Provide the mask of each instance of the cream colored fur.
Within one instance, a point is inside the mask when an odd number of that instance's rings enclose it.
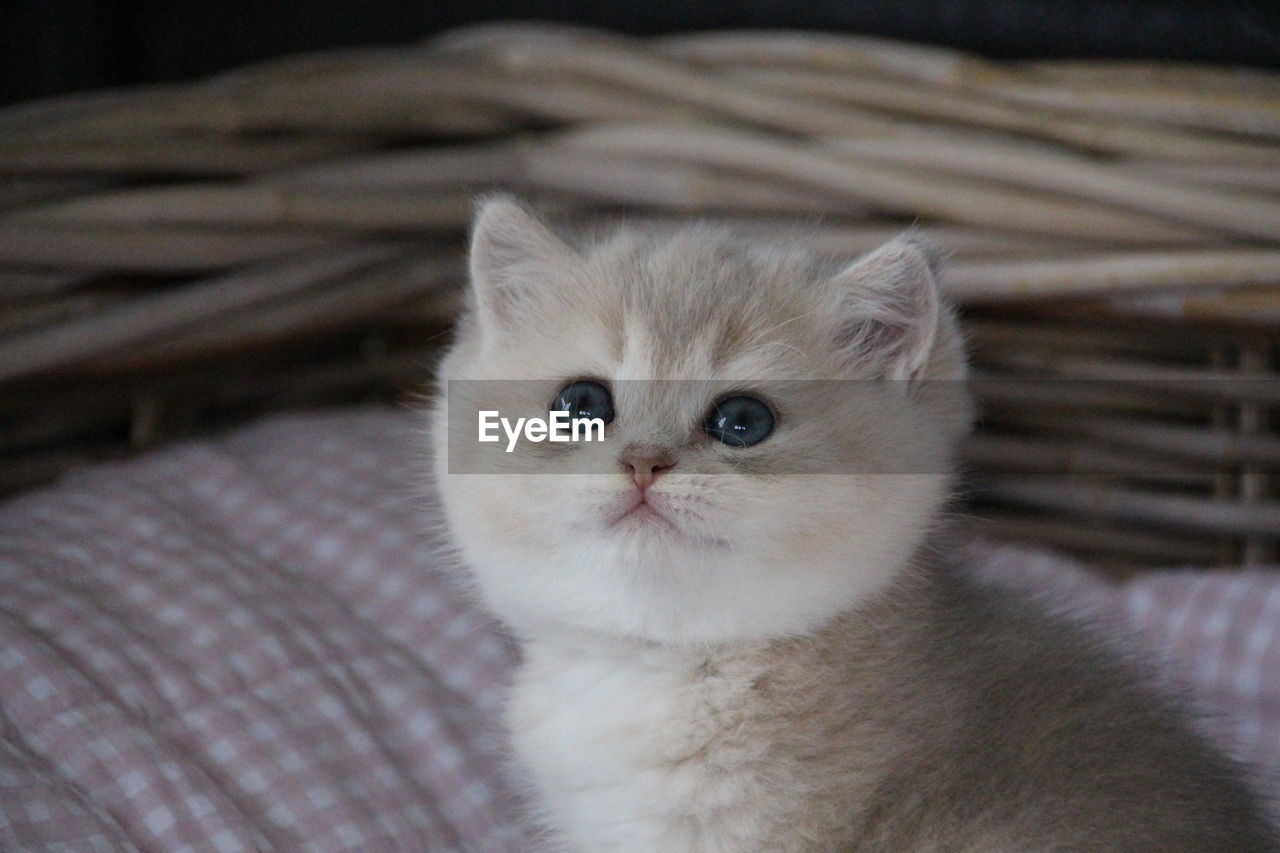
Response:
[[[1111,751],[1132,780],[1145,784],[1142,743],[1166,712],[1129,690],[1125,676],[1082,637],[1017,605],[995,603],[928,566],[925,544],[951,488],[951,453],[971,421],[968,402],[953,393],[966,372],[960,339],[928,249],[907,236],[851,263],[832,264],[793,244],[760,245],[707,225],[666,232],[629,226],[567,242],[511,200],[497,199],[482,207],[473,236],[471,306],[440,374],[460,402],[522,415],[543,413],[560,386],[582,377],[615,384],[617,417],[604,442],[575,449],[573,474],[561,454],[504,458],[497,447],[450,445],[445,402],[434,409],[435,466],[452,540],[479,596],[520,638],[524,655],[508,714],[514,747],[555,845],[578,851],[739,853],[836,850],[1178,849],[1089,842],[1092,838],[1149,838],[1099,807],[1094,751]],[[699,436],[700,418],[718,394],[763,390],[778,411],[777,431],[755,448],[729,448]],[[651,487],[672,524],[610,527],[610,515],[633,487],[621,455],[637,448],[663,451],[679,461]],[[1059,678],[1070,662],[1100,704],[1070,717],[1037,679],[1037,654]],[[1216,760],[1191,740],[1190,757],[1159,771],[1179,780]],[[1107,713],[1138,726],[1137,734],[1094,731]],[[857,380],[890,380],[878,405]],[[484,379],[528,379],[514,385],[464,382]],[[1023,746],[1043,758],[1019,765]]]

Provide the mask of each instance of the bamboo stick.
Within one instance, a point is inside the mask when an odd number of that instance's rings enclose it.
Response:
[[[6,178],[0,178],[0,212],[20,208],[29,205],[101,190],[109,186],[109,181],[100,177],[31,175],[12,175]]]
[[[331,278],[356,272],[395,257],[403,250],[387,244],[358,247],[340,247],[315,254],[305,260],[291,259],[271,264],[250,273],[229,275],[170,291],[148,295],[89,318],[76,318],[46,329],[25,333],[0,340],[0,382],[13,380],[107,353],[122,347],[153,340],[168,331],[184,329],[218,315],[294,291],[303,290]]]
[[[185,134],[166,138],[81,140],[52,145],[48,140],[26,140],[0,144],[0,169],[15,172],[52,172],[86,174],[106,173],[115,176],[162,175],[171,173],[207,175],[240,175],[320,160],[371,145],[369,140],[357,137],[331,138],[317,136],[295,139],[252,140],[238,137]]]
[[[217,72],[197,85],[213,90],[242,91],[248,89],[287,86],[293,81],[308,80],[341,79],[351,74],[365,72],[372,68],[392,67],[399,63],[425,58],[427,53],[421,46],[414,44],[396,45],[364,45],[315,50],[265,58]]]
[[[966,316],[1004,319],[1032,324],[1060,324],[1094,326],[1116,330],[1131,330],[1140,338],[1159,337],[1171,342],[1181,340],[1189,347],[1186,354],[1195,356],[1204,345],[1245,340],[1268,340],[1274,333],[1265,323],[1254,326],[1220,321],[1211,316],[1200,319],[1193,315],[1179,316],[1171,308],[1168,314],[1153,309],[1148,315],[1121,309],[1130,304],[1162,306],[1166,303],[1179,304],[1180,300],[1197,292],[1189,291],[1139,293],[1122,295],[1023,301],[971,303],[966,304]],[[1259,297],[1259,304],[1273,297],[1274,288],[1255,287],[1234,291],[1228,288],[1200,290],[1205,297],[1242,298],[1251,295]]]
[[[355,327],[392,309],[411,311],[424,321],[429,318],[438,323],[447,320],[458,304],[441,291],[462,278],[462,269],[456,258],[413,257],[384,264],[315,287],[214,318],[213,322],[103,358],[94,368],[109,371],[145,369],[152,364],[204,357],[306,335],[314,335]],[[435,293],[436,297],[430,313],[424,305],[410,307],[409,303]]]
[[[1208,407],[1203,399],[1169,394],[1167,390],[1126,383],[1092,380],[1085,381],[1073,380],[1047,381],[1043,378],[1030,378],[994,373],[986,364],[972,370],[969,389],[987,410],[994,407],[1028,410],[1039,409],[1046,412],[1074,418],[1083,413],[1108,412],[1183,419],[1204,417]]]
[[[157,91],[157,87],[135,87],[74,93],[32,102],[21,103],[0,109],[0,140],[27,138],[47,127],[68,124],[127,105],[145,104],[151,100]]]
[[[1104,76],[1092,80],[1117,97],[1129,96],[1140,115],[1113,109],[1097,119],[1087,107],[1064,102],[1062,96],[1037,100],[1033,106],[1058,112],[1020,118],[999,103],[1024,91],[1032,98],[1044,89],[1062,88],[1065,78],[1052,72],[1054,65],[996,63],[955,51],[856,36],[833,36],[785,32],[725,33],[666,38],[657,43],[670,55],[717,70],[729,69],[753,74],[810,75],[817,79],[868,85],[854,102],[866,104],[868,98],[888,109],[904,108],[927,112],[911,93],[937,91],[956,98],[990,121],[1084,147],[1114,153],[1159,154],[1177,159],[1216,158],[1226,155],[1230,159],[1275,158],[1261,146],[1239,143],[1202,133],[1181,133],[1141,126],[1134,118],[1150,120],[1153,111],[1141,97],[1147,93],[1164,105],[1158,115],[1166,120],[1190,114],[1192,127],[1231,130],[1257,121],[1249,106],[1257,101],[1265,114],[1273,109],[1277,86],[1266,77],[1261,85],[1246,85],[1204,68],[1175,81],[1158,81],[1149,76],[1130,80],[1127,90],[1116,93],[1117,80]],[[1211,115],[1224,111],[1209,97],[1194,94],[1206,80],[1216,84],[1214,94],[1245,101],[1234,105],[1226,122],[1213,122],[1202,107],[1205,101]],[[948,113],[954,105],[940,101],[933,107]],[[895,106],[893,92],[901,99]]]
[[[1123,89],[1107,83],[1059,82],[1052,84],[1025,82],[988,86],[986,91],[1016,104],[1064,109],[1076,112],[1186,126],[1229,133],[1280,136],[1280,98],[1274,94],[1256,95],[1248,92],[1200,91],[1182,86],[1161,86],[1150,84],[1138,89]]]
[[[1280,82],[1272,72],[1240,66],[1220,66],[1164,60],[1154,61],[1129,59],[1083,60],[1056,59],[1020,62],[1018,66],[1030,79],[1054,83],[1093,85],[1107,83],[1128,89],[1141,89],[1153,86],[1228,93],[1245,93],[1280,97]]]
[[[1067,419],[1030,411],[1005,408],[988,414],[987,422],[990,427],[1012,425],[1046,434],[1064,434],[1081,437],[1105,444],[1226,467],[1250,464],[1280,470],[1280,437],[1273,434],[1243,432],[1222,428],[1198,427],[1164,423],[1157,421],[1079,413]]]
[[[968,97],[962,90],[940,94],[890,82],[783,70],[739,70],[732,87],[633,51],[609,47],[591,47],[565,52],[539,46],[511,45],[503,59],[509,66],[521,71],[549,69],[598,77],[614,85],[640,86],[647,94],[664,94],[699,107],[787,132],[889,137],[899,135],[905,126],[863,106],[898,112],[907,111],[914,119],[959,120],[1000,130],[1037,134],[1057,141],[1111,153],[1158,154],[1183,159],[1279,162],[1275,150],[1269,146],[1197,134],[1184,134],[1045,115]],[[839,114],[810,102],[812,94],[842,98],[845,102]],[[838,123],[848,128],[843,131],[831,129]],[[852,110],[847,104],[857,103],[860,109]]]
[[[761,31],[750,30],[730,31],[675,35],[654,40],[659,50],[676,58],[712,66],[740,66],[754,64],[767,66],[802,67],[902,78],[943,86],[955,85],[966,76],[966,70],[976,64],[985,65],[984,61],[951,49],[859,35],[839,35],[783,30]]]
[[[386,188],[422,190],[509,184],[516,182],[520,176],[522,144],[516,141],[460,146],[415,148],[390,152],[373,152],[275,172],[269,182],[276,185],[309,185],[379,189]]]
[[[1280,170],[1271,164],[1172,163],[1167,161],[1131,158],[1124,161],[1126,167],[1138,172],[1181,183],[1192,183],[1210,185],[1232,190],[1241,190],[1254,194],[1280,194]]]
[[[1144,296],[1111,298],[1102,308],[1113,316],[1134,318],[1151,317],[1175,319],[1193,323],[1214,322],[1256,327],[1280,328],[1280,281],[1276,286],[1242,290],[1225,290],[1217,293],[1159,294]]]
[[[49,481],[66,470],[125,455],[130,447],[95,440],[93,427],[126,425],[144,398],[165,414],[180,409],[201,420],[215,415],[223,422],[244,420],[259,414],[264,406],[278,408],[289,404],[315,406],[350,399],[353,394],[363,394],[376,385],[390,385],[402,390],[418,388],[430,371],[431,353],[421,350],[364,356],[354,360],[296,365],[263,363],[260,358],[246,362],[218,362],[214,367],[118,380],[110,389],[55,398],[57,411],[66,415],[45,420],[16,440],[7,427],[0,430],[0,495]],[[62,441],[58,447],[39,449],[24,449],[46,441]],[[54,402],[42,393],[45,405],[31,409],[46,412]],[[170,438],[183,432],[167,429],[154,438]],[[75,423],[79,412],[91,415]]]
[[[1049,517],[1036,517],[1008,512],[981,510],[968,526],[976,533],[989,537],[1031,543],[1080,552],[1094,559],[1102,558],[1135,557],[1145,562],[1173,566],[1190,565],[1205,566],[1215,562],[1218,554],[1213,546],[1191,536],[1166,534],[1153,530],[1135,530],[1113,525],[1085,524]]]
[[[206,388],[202,391],[198,377],[186,377],[179,384],[195,395],[203,396],[209,406],[224,409],[247,407],[267,404],[275,407],[281,404],[308,405],[364,391],[372,385],[392,385],[399,394],[419,392],[431,371],[432,352],[422,349],[371,355],[339,362],[309,363],[267,373],[245,370],[218,377],[215,382],[204,381]]]
[[[104,309],[124,301],[123,297],[117,294],[87,293],[71,293],[35,301],[28,301],[8,306],[0,315],[0,336],[15,334],[52,325],[72,318],[95,314]]]
[[[74,270],[27,268],[0,268],[0,310],[12,310],[11,305],[18,302],[24,303],[36,298],[47,298],[83,287],[95,278],[92,274]]]
[[[465,187],[477,192],[492,186],[512,186],[530,190],[551,190],[603,201],[661,206],[683,211],[736,210],[800,213],[828,210],[863,213],[863,209],[839,194],[800,191],[760,180],[749,174],[732,174],[693,165],[598,155],[533,144],[504,144],[490,147],[400,152],[375,158],[354,159],[305,169],[272,178],[274,184],[414,190]]]
[[[1051,474],[1112,477],[1200,487],[1208,486],[1217,470],[1205,460],[1164,459],[1130,449],[1119,451],[1092,443],[1059,437],[1021,436],[985,432],[973,435],[964,443],[962,458],[967,464],[980,466],[984,471],[1014,474]]]
[[[1070,297],[1088,295],[1220,286],[1247,287],[1275,287],[1280,281],[1280,249],[1235,249],[1231,250],[1179,250],[1114,254],[1076,259],[1024,261],[963,262],[952,265],[947,275],[947,287],[961,301],[983,302]]]
[[[859,35],[773,29],[769,30],[729,30],[665,36],[651,41],[661,50],[680,59],[714,67],[751,65],[847,72],[916,81],[944,88],[981,88],[990,80],[1036,82],[1047,84],[1104,84],[1131,89],[1182,87],[1193,90],[1280,96],[1280,80],[1266,71],[1244,68],[1226,68],[1168,61],[1114,60],[1054,60],[999,62],[954,49]]]
[[[89,139],[136,138],[140,131],[163,135],[190,133],[238,134],[266,131],[317,131],[331,135],[354,134],[362,137],[386,132],[433,131],[445,134],[484,134],[512,130],[512,122],[495,110],[467,105],[458,91],[490,91],[500,94],[491,71],[455,63],[449,66],[402,60],[398,64],[355,70],[348,75],[306,76],[280,81],[156,87],[147,99],[130,99],[95,112],[79,115],[24,134],[26,141],[71,142]]]
[[[1188,343],[1208,339],[1224,340],[1241,336],[1266,336],[1274,333],[1277,323],[1274,311],[1277,288],[1254,287],[1237,290],[1226,288],[1201,292],[1156,292],[1110,297],[1105,296],[1004,303],[987,302],[967,304],[968,309],[983,314],[1007,314],[1033,321],[1061,320],[1071,322],[1104,324],[1110,326],[1131,324],[1136,328],[1157,330],[1171,336],[1175,329],[1184,332]],[[1203,312],[1197,310],[1203,304]]]
[[[693,164],[622,156],[550,146],[530,148],[525,154],[523,178],[526,186],[583,196],[591,200],[690,212],[725,211],[763,213],[832,213],[842,216],[867,216],[869,209],[841,194],[820,189],[803,189],[748,173]]]
[[[1274,240],[1280,239],[1280,202],[1215,189],[1168,183],[1142,176],[1122,167],[1092,162],[1080,157],[1031,150],[1023,146],[1008,146],[989,142],[979,147],[966,147],[943,141],[905,139],[892,141],[844,138],[830,140],[832,148],[889,164],[927,169],[974,178],[981,178],[1075,196],[1197,226],[1209,232],[1222,231],[1243,236]]]
[[[131,104],[51,129],[37,139],[72,142],[85,139],[132,137],[141,126],[162,134],[201,133],[234,134],[270,131],[317,132],[331,135],[374,134],[492,135],[516,130],[527,116],[566,122],[613,120],[655,120],[671,117],[679,100],[605,83],[551,76],[532,85],[513,78],[508,68],[455,61],[447,64],[430,58],[405,57],[393,63],[362,68],[347,74],[228,86],[175,89],[158,96],[155,103]],[[825,128],[854,128],[848,121],[827,120]]]
[[[1051,481],[1021,477],[986,477],[974,481],[973,488],[983,498],[1005,504],[1012,503],[1074,514],[1089,518],[1107,517],[1126,522],[1193,531],[1214,535],[1280,537],[1280,505],[1274,502],[1245,504],[1239,502],[1143,492],[1126,488],[1084,483],[1058,478]]]
[[[940,89],[920,84],[853,76],[847,74],[746,66],[731,72],[733,77],[743,79],[763,89],[797,98],[822,98],[843,106],[850,104],[904,116],[915,121],[948,122],[1005,136],[1014,134],[1030,136],[1073,149],[1113,155],[1155,156],[1180,161],[1217,161],[1277,164],[1277,153],[1265,144],[1207,135],[1203,133],[1160,130],[1128,123],[1013,104],[989,97],[989,90]],[[913,134],[927,139],[935,135],[930,124],[914,129]],[[999,135],[990,141],[1001,142]]]
[[[886,222],[879,218],[844,221],[823,215],[803,219],[722,214],[713,217],[736,231],[758,237],[761,241],[796,240],[809,244],[820,253],[837,258],[850,258],[866,253],[911,230],[905,222]],[[1105,245],[1094,242],[1002,232],[996,230],[938,224],[929,226],[921,232],[949,258],[1000,258],[1042,255],[1069,255],[1084,252],[1094,253],[1105,250]],[[688,220],[651,216],[647,220],[675,225]]]
[[[123,190],[72,201],[59,202],[5,217],[0,225],[118,226],[193,225],[244,228],[268,225],[286,228],[328,227],[345,229],[458,227],[465,224],[472,214],[474,193],[463,189],[452,192],[419,193],[409,189],[394,191],[341,186],[277,185],[259,182],[228,185],[178,184],[163,187]]]
[[[1143,242],[1179,239],[1199,233],[1178,225],[1147,221],[1138,216],[1046,197],[953,178],[923,175],[870,162],[855,162],[851,155],[836,157],[807,147],[728,129],[659,127],[622,125],[599,127],[565,136],[559,142],[576,149],[648,157],[666,157],[740,170],[806,186],[823,187],[848,194],[853,198],[899,213],[934,216],[955,222],[1052,236],[1117,242],[1129,240]]]
[[[225,381],[240,390],[227,404],[259,399],[253,385],[256,378],[265,383],[275,375],[285,384],[288,378],[317,371],[347,389],[346,372],[361,377],[360,383],[398,382],[407,377],[419,381],[428,373],[411,376],[402,369],[409,364],[429,364],[438,356],[441,343],[448,340],[450,323],[435,324],[436,306],[454,299],[458,292],[449,289],[408,306],[415,313],[411,323],[393,314],[376,325],[354,324],[319,336],[303,347],[292,341],[263,341],[261,345],[208,355],[197,360],[149,365],[145,369],[107,370],[107,357],[80,362],[74,369],[66,368],[5,383],[0,398],[0,433],[45,411],[51,404],[68,410],[115,411],[122,395],[139,394],[186,400],[188,396],[222,406],[216,387]],[[370,368],[370,363],[400,365],[385,376]],[[311,391],[323,394],[327,386],[318,379]],[[271,395],[266,393],[262,402],[270,403]]]
[[[1092,381],[1135,386],[1155,392],[1164,391],[1198,399],[1267,405],[1280,405],[1280,383],[1274,374],[1266,373],[1249,374],[1223,369],[1163,365],[1122,359],[1048,352],[1006,352],[987,355],[983,362],[1042,377],[1042,381]]]
[[[626,91],[635,91],[644,96],[661,98],[707,111],[710,115],[728,117],[789,133],[852,134],[892,134],[897,130],[894,122],[873,113],[849,109],[837,111],[741,86],[731,86],[715,76],[694,71],[638,49],[625,50],[612,46],[585,45],[573,52],[563,52],[553,46],[534,42],[508,44],[495,58],[508,73],[520,75],[529,73],[578,75]]]
[[[1205,353],[1207,344],[1203,336],[1190,336],[1186,339],[1172,339],[1158,329],[1073,322],[1067,320],[1047,321],[1022,317],[995,317],[969,316],[965,325],[965,331],[971,350],[979,359],[988,351],[1005,349],[1015,351],[1052,349],[1101,355],[1116,354],[1161,359],[1189,359]]]
[[[1267,500],[1269,481],[1268,472],[1256,465],[1245,464],[1239,472],[1239,498],[1246,503],[1259,503]],[[1237,415],[1239,432],[1246,437],[1256,439],[1266,424],[1266,412],[1256,404],[1240,405]],[[1242,373],[1264,373],[1269,367],[1266,347],[1243,347],[1238,350],[1238,365]],[[1244,544],[1243,561],[1246,565],[1256,565],[1272,559],[1275,553],[1274,542],[1266,542],[1256,537],[1249,537]]]
[[[525,44],[533,42],[568,50],[587,44],[599,46],[634,47],[636,41],[633,37],[594,27],[558,21],[524,20],[517,19],[480,22],[461,26],[429,36],[420,43],[420,48],[430,54],[485,56],[513,44]]]
[[[152,272],[201,272],[254,262],[262,262],[288,253],[319,249],[333,241],[332,237],[293,229],[254,231],[241,229],[164,227],[156,223],[117,226],[99,225],[89,227],[49,224],[13,224],[13,220],[0,220],[0,264],[62,266],[73,276],[92,271],[113,270]]]

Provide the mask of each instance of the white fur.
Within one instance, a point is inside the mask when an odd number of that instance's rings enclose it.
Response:
[[[794,808],[797,789],[768,786],[766,744],[722,750],[711,765],[703,759],[703,749],[724,721],[717,718],[751,687],[743,681],[708,689],[698,677],[699,656],[689,649],[602,643],[598,637],[562,637],[529,645],[507,718],[519,758],[534,771],[548,821],[571,850],[629,853],[738,853],[759,849],[759,839],[769,836],[772,820]]]

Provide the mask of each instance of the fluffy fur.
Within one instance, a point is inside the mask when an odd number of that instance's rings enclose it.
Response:
[[[666,232],[623,226],[597,238],[566,241],[509,199],[496,199],[479,212],[471,250],[472,303],[440,372],[442,380],[520,379],[518,383],[455,382],[432,416],[438,485],[453,541],[483,602],[520,636],[525,657],[508,712],[513,741],[557,844],[578,851],[1231,850],[1273,850],[1270,831],[1236,769],[1196,737],[1180,712],[1078,629],[1006,593],[979,586],[924,555],[950,487],[951,453],[972,418],[967,401],[954,393],[965,373],[961,342],[927,247],[902,238],[852,263],[834,266],[796,245],[758,245],[707,225]],[[543,415],[559,387],[580,377],[614,384],[617,415],[604,442],[503,458],[500,446],[449,440],[448,412],[490,408],[518,416]],[[741,450],[712,442],[697,428],[709,404],[725,392],[766,395],[779,420],[773,436]],[[617,511],[635,490],[622,458],[640,451],[677,461],[648,491],[663,519],[616,523]],[[854,379],[887,380],[879,397]]]

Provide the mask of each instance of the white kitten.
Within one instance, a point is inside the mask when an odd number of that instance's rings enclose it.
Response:
[[[961,340],[928,251],[913,239],[899,239],[853,263],[833,267],[798,245],[758,245],[707,225],[667,232],[629,227],[572,246],[513,202],[499,198],[482,207],[471,249],[472,302],[441,372],[444,393],[433,415],[437,477],[451,536],[482,599],[520,637],[525,656],[508,713],[512,736],[550,830],[565,847],[585,851],[1023,850],[1269,850],[1268,830],[1234,769],[1193,735],[1180,714],[1081,632],[1018,600],[975,585],[925,557],[927,540],[950,490],[952,449],[970,423]],[[605,441],[537,446],[519,454],[473,440],[476,411],[543,417],[553,405],[607,419]]]

